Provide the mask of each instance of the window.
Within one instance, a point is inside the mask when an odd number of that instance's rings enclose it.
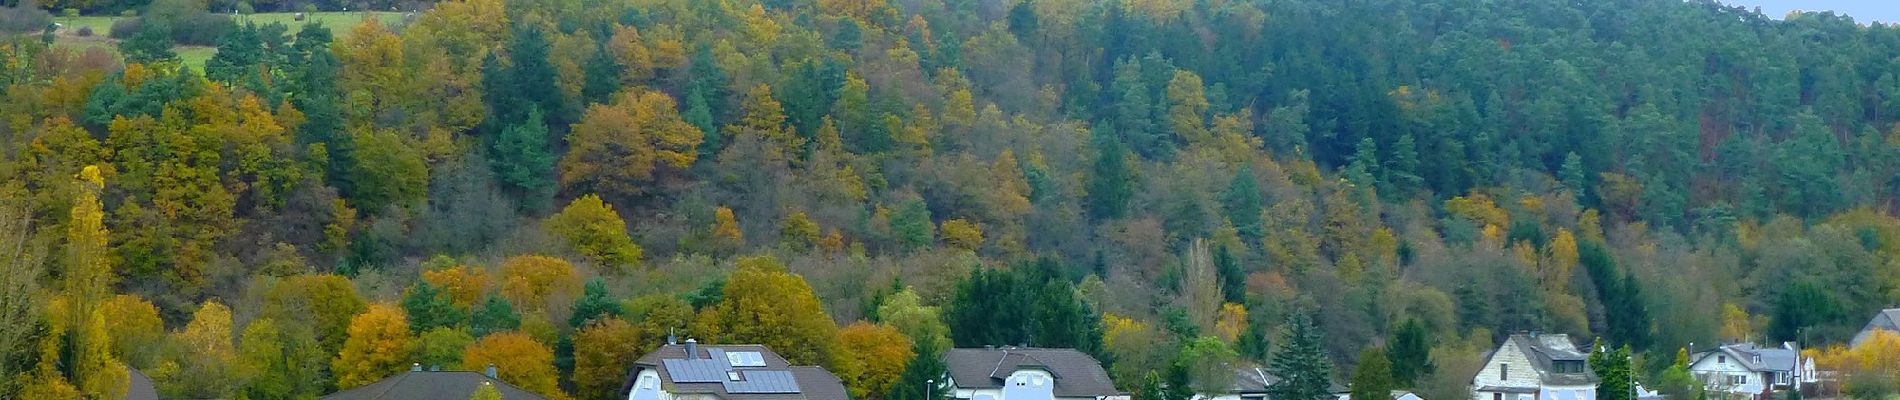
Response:
[[[1493,395],[1492,400],[1503,400],[1503,394],[1501,393],[1493,393]]]
[[[1747,383],[1747,375],[1727,375],[1727,381],[1729,385],[1743,385]]]
[[[737,371],[727,371],[728,378],[732,381],[739,381],[743,380],[741,373]]]
[[[1509,380],[1509,364],[1500,364],[1499,373],[1499,380]]]
[[[1722,356],[1718,356],[1718,364],[1726,364],[1726,357],[1727,356],[1723,355]]]

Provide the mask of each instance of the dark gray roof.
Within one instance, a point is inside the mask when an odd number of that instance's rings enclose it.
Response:
[[[781,356],[762,345],[698,345],[695,354],[689,359],[684,345],[665,345],[637,360],[621,390],[623,394],[631,390],[640,370],[653,369],[660,377],[664,390],[676,394],[705,394],[728,400],[850,400],[840,378],[818,366],[792,366]],[[742,365],[764,365],[760,367],[733,366],[735,359]],[[730,373],[737,373],[742,380],[732,381]],[[729,358],[729,354],[739,358]]]
[[[1877,330],[1885,330],[1900,333],[1900,308],[1881,310],[1850,342],[1850,347],[1857,347],[1862,343],[1870,338],[1873,332]]]
[[[1726,345],[1718,348],[1699,352],[1698,360],[1713,354],[1718,351],[1728,355],[1732,359],[1747,370],[1761,372],[1791,372],[1796,370],[1799,351],[1788,348],[1764,348],[1758,347],[1753,344],[1744,343]]]
[[[128,390],[126,396],[126,400],[159,400],[154,381],[138,369],[127,366],[130,379]]]
[[[1517,346],[1532,362],[1532,367],[1538,372],[1542,383],[1553,385],[1584,385],[1597,383],[1598,379],[1588,367],[1582,368],[1582,373],[1555,373],[1552,365],[1557,361],[1578,362],[1586,361],[1589,353],[1585,350],[1579,350],[1566,334],[1516,334],[1508,339],[1507,345]]]
[[[322,397],[323,400],[467,400],[485,382],[493,384],[505,400],[545,400],[546,398],[497,379],[492,379],[481,373],[470,371],[409,371],[368,385],[335,393]]]
[[[1265,393],[1267,387],[1279,382],[1279,378],[1256,366],[1245,366],[1234,369],[1235,377],[1231,389],[1232,393],[1242,394]]]
[[[1055,383],[1053,394],[1060,397],[1087,397],[1120,395],[1113,382],[1097,360],[1087,354],[1071,349],[1009,348],[975,348],[953,349],[945,353],[944,358],[951,377],[959,388],[1001,388],[1005,378],[1013,372],[1024,369],[1035,369],[1047,371],[1054,377]]]

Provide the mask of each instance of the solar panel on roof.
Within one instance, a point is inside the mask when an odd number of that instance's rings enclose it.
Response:
[[[776,370],[770,371],[749,370],[740,372],[743,379],[736,381],[729,380],[722,382],[726,392],[738,394],[779,394],[800,393],[800,389],[793,374],[789,371]]]
[[[661,361],[672,382],[679,383],[712,383],[725,381],[725,368],[720,361],[708,359],[665,359]]]
[[[736,367],[765,367],[766,365],[760,352],[727,352],[726,356],[731,366]]]

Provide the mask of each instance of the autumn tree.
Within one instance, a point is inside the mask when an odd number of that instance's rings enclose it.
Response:
[[[419,363],[432,367],[438,367],[450,370],[461,369],[466,369],[461,358],[464,349],[475,341],[474,337],[465,330],[460,328],[440,327],[421,333],[416,340],[416,355]]]
[[[581,398],[606,398],[624,384],[625,369],[641,356],[642,331],[621,318],[609,317],[595,320],[575,332],[573,337],[574,363],[572,378],[576,388],[576,394]]]
[[[498,367],[499,379],[544,396],[559,399],[568,398],[557,385],[558,372],[553,365],[554,357],[552,350],[524,333],[508,332],[485,336],[465,350],[462,358],[465,366],[482,366],[493,365]]]
[[[738,267],[727,279],[722,291],[722,300],[701,312],[693,330],[711,343],[758,343],[776,349],[791,362],[798,365],[833,365],[836,354],[837,329],[804,278],[786,271],[782,262],[770,257],[747,257],[737,260]]]
[[[99,196],[105,185],[99,167],[87,165],[80,173],[80,192],[74,201],[67,227],[67,268],[64,273],[65,293],[68,303],[66,327],[67,341],[72,359],[68,360],[73,383],[91,396],[111,397],[123,394],[126,389],[124,367],[112,357],[112,346],[101,307],[111,294],[111,287],[117,279],[112,266],[107,230],[104,225],[104,212]]]
[[[285,323],[295,321],[312,326],[316,340],[320,342],[324,354],[334,354],[342,348],[349,335],[348,331],[352,320],[367,307],[367,303],[348,279],[338,275],[302,275],[286,278],[265,289],[263,309],[260,316]]]
[[[146,369],[153,367],[165,338],[165,329],[156,306],[135,295],[119,294],[105,301],[101,306],[101,312],[110,324],[106,325],[107,335],[112,340],[112,353],[114,357],[136,368]]]
[[[704,138],[700,129],[682,119],[673,98],[659,91],[633,90],[620,93],[611,104],[596,104],[589,107],[569,134],[567,140],[570,148],[559,164],[561,185],[569,191],[595,193],[618,200],[625,200],[637,195],[651,192],[657,182],[655,175],[666,170],[682,170],[692,165],[698,156],[697,148]]]
[[[526,255],[509,258],[503,262],[501,293],[514,307],[534,313],[543,311],[550,300],[557,298],[567,299],[582,285],[580,279],[572,265],[563,259],[536,255]]]
[[[28,359],[36,355],[35,337],[40,327],[40,309],[45,301],[37,296],[44,251],[30,241],[31,234],[26,209],[15,202],[0,203],[0,276],[12,277],[0,283],[0,396],[14,396],[26,383],[26,377],[32,368]]]
[[[897,330],[890,326],[859,321],[839,331],[839,349],[843,357],[841,370],[846,375],[841,377],[854,398],[883,398],[914,355],[912,341]]]
[[[636,267],[640,265],[643,251],[627,233],[626,224],[612,206],[605,203],[599,196],[587,195],[576,199],[558,213],[549,217],[544,226],[550,232],[566,240],[575,251],[598,263],[614,267]]]
[[[168,354],[151,375],[163,396],[183,398],[225,398],[233,396],[248,374],[239,363],[237,351],[232,342],[235,337],[231,309],[215,301],[206,301],[200,306],[184,329],[171,336]]]
[[[414,345],[409,326],[400,309],[387,304],[373,304],[366,311],[352,318],[350,322],[348,339],[332,363],[332,368],[337,378],[337,386],[341,388],[351,388],[369,384],[399,372],[406,368]]]

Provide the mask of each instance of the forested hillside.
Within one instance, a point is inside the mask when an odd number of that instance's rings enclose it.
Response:
[[[1288,367],[1347,381],[1354,367],[1388,362],[1394,386],[1455,400],[1497,341],[1518,330],[1561,333],[1635,351],[1638,379],[1688,394],[1669,361],[1691,343],[1796,341],[1814,349],[1845,342],[1879,309],[1900,304],[1900,26],[1862,25],[1830,13],[1774,18],[1704,0],[497,0],[311,3],[327,10],[418,10],[353,26],[235,24],[228,9],[299,10],[303,2],[91,1],[49,3],[53,12],[137,12],[111,47],[70,48],[30,26],[0,45],[0,200],[0,398],[113,397],[131,366],[153,377],[167,397],[301,399],[376,381],[418,363],[465,369],[500,363],[504,380],[555,398],[609,399],[632,361],[673,334],[713,343],[765,343],[795,362],[829,367],[862,399],[924,400],[943,348],[991,345],[1077,347],[1105,361],[1118,384],[1141,399],[1180,400],[1180,386],[1224,387],[1232,365],[1324,353]],[[173,46],[198,42],[218,48],[201,69],[180,61]],[[0,22],[46,21],[35,9],[16,6]]]

